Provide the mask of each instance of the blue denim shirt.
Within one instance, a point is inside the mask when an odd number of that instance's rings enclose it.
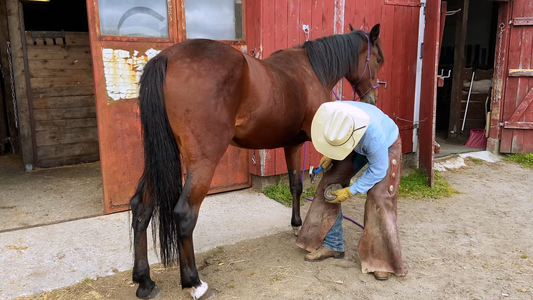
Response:
[[[368,167],[360,178],[354,184],[350,186],[350,192],[354,195],[358,193],[365,194],[377,183],[381,181],[386,176],[389,165],[388,153],[388,149],[397,139],[399,135],[399,129],[392,119],[375,106],[367,103],[351,101],[343,101],[346,103],[361,109],[370,116],[370,123],[364,135],[354,149],[356,153],[363,155],[368,159]]]

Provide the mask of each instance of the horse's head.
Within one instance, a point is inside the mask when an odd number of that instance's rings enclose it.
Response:
[[[376,24],[368,34],[360,35],[362,41],[360,44],[358,55],[356,59],[357,63],[357,67],[350,68],[349,73],[345,76],[359,96],[361,101],[373,104],[377,103],[378,95],[378,85],[377,72],[382,65],[384,58],[379,37],[380,33],[380,25]],[[350,29],[353,33],[354,31],[350,23]]]
[[[350,24],[351,32],[346,34],[329,36],[306,42],[301,47],[306,50],[307,56],[313,69],[323,86],[328,90],[332,89],[343,77],[347,79],[359,95],[362,101],[374,104],[377,100],[377,89],[378,85],[377,72],[383,62],[383,54],[381,49],[379,37],[380,31],[380,27],[378,23],[372,29],[370,33],[365,32],[361,30],[354,30]]]

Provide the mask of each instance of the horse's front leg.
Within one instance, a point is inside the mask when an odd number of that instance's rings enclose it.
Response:
[[[132,273],[132,281],[139,284],[136,294],[136,296],[142,299],[151,299],[157,297],[161,292],[161,291],[150,277],[150,268],[147,256],[147,235],[146,230],[150,221],[154,209],[153,204],[149,203],[147,204],[143,203],[141,193],[136,193],[132,198],[130,203],[132,210],[133,217],[132,222],[132,226],[134,233],[134,265]]]
[[[291,223],[296,237],[302,224],[300,213],[300,198],[303,190],[302,181],[299,175],[301,170],[300,171],[301,159],[301,145],[297,145],[299,146],[287,147],[284,148],[286,162],[287,166],[290,189],[293,199]]]

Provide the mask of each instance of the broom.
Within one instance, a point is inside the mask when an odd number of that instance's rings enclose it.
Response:
[[[468,140],[465,146],[475,148],[481,148],[486,149],[487,139],[485,135],[485,129],[472,129]],[[464,130],[465,123],[470,99],[473,86],[474,78],[476,70],[473,68],[472,76],[469,89],[465,111],[462,125],[461,132],[465,131]]]

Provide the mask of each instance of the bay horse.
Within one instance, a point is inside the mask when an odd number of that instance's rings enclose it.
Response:
[[[139,284],[136,294],[139,298],[147,299],[157,297],[161,291],[150,277],[150,270],[147,258],[147,227],[153,216],[154,238],[159,237],[161,262],[166,266],[179,262],[182,289],[189,288],[193,299],[207,299],[215,293],[205,282],[200,280],[195,261],[193,234],[202,201],[207,194],[216,166],[229,145],[250,149],[263,149],[284,148],[293,203],[291,225],[297,228],[302,225],[300,214],[301,179],[296,175],[300,173],[301,145],[310,139],[310,128],[313,117],[319,106],[330,99],[329,93],[339,80],[346,78],[363,101],[374,104],[377,100],[378,81],[376,75],[384,60],[379,38],[379,23],[369,33],[351,28],[349,33],[325,37],[306,42],[300,46],[276,52],[263,61],[244,54],[225,43],[204,39],[193,39],[166,48],[145,65],[140,81],[139,106],[144,145],[144,170],[131,201],[134,242],[134,264],[132,273],[133,281]],[[183,184],[181,164],[185,164],[186,174]]]

